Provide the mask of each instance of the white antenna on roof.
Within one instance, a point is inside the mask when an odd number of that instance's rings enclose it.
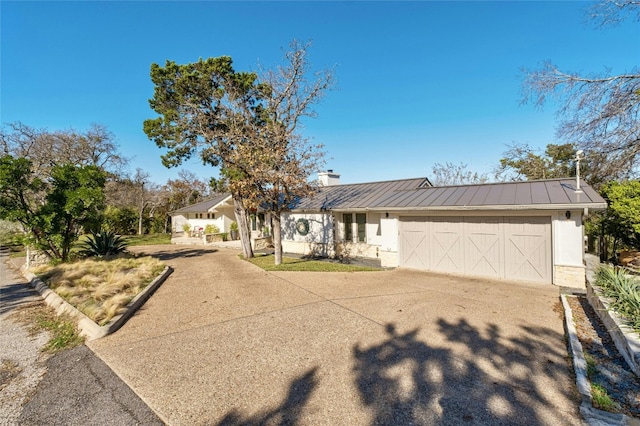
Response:
[[[584,155],[584,151],[579,149],[576,153],[576,192],[582,192],[582,191],[580,187],[580,161],[585,158]]]

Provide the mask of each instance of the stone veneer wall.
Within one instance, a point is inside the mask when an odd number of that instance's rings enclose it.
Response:
[[[569,287],[584,289],[586,279],[584,266],[577,266],[555,265],[554,270],[554,284],[558,286]]]

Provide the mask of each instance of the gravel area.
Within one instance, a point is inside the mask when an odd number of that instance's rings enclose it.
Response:
[[[632,417],[640,418],[640,379],[631,371],[623,357],[619,354],[605,327],[585,297],[581,296],[566,297],[572,310],[579,339],[586,357],[591,357],[595,362],[595,367],[591,377],[591,382],[601,385],[618,406],[616,412],[625,414]]]
[[[36,391],[37,387],[46,371],[46,362],[50,355],[41,352],[41,348],[46,344],[49,338],[49,333],[45,331],[35,333],[31,331],[29,319],[30,313],[35,309],[45,309],[44,304],[39,296],[24,283],[24,279],[6,265],[7,253],[3,250],[0,254],[0,425],[12,425],[19,424],[18,419],[22,411],[23,406]]]

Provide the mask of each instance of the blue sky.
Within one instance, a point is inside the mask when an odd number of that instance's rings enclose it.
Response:
[[[277,64],[291,39],[314,41],[309,54],[314,69],[334,68],[338,83],[317,108],[318,118],[305,122],[304,135],[326,146],[327,167],[341,174],[343,183],[430,176],[433,163],[467,163],[473,171],[488,172],[497,165],[508,144],[519,142],[542,148],[555,140],[556,116],[553,102],[540,111],[529,105],[520,105],[522,68],[535,68],[548,58],[565,70],[584,72],[623,72],[638,64],[640,39],[637,22],[630,21],[611,29],[596,29],[585,19],[586,2],[208,2],[54,2],[0,2],[1,23],[1,65],[0,122],[20,121],[36,128],[86,130],[91,123],[105,124],[115,135],[122,153],[131,159],[131,172],[140,166],[159,184],[177,176],[177,170],[162,167],[159,150],[142,131],[143,120],[156,117],[147,102],[154,92],[149,76],[150,63],[163,63],[168,59],[184,64],[201,58],[230,55],[237,70],[257,70],[257,64],[268,67]],[[205,178],[216,176],[218,172],[194,159],[183,166]]]

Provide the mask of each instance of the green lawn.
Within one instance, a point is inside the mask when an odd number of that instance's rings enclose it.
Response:
[[[377,268],[354,265],[327,261],[303,259],[283,257],[283,264],[276,266],[274,264],[274,255],[267,255],[265,256],[258,256],[248,260],[250,262],[267,271],[299,271],[322,272],[349,272],[372,271],[381,271],[381,269]]]
[[[166,234],[158,233],[156,234],[148,234],[140,235],[122,236],[129,246],[149,245],[171,244],[171,234]]]

